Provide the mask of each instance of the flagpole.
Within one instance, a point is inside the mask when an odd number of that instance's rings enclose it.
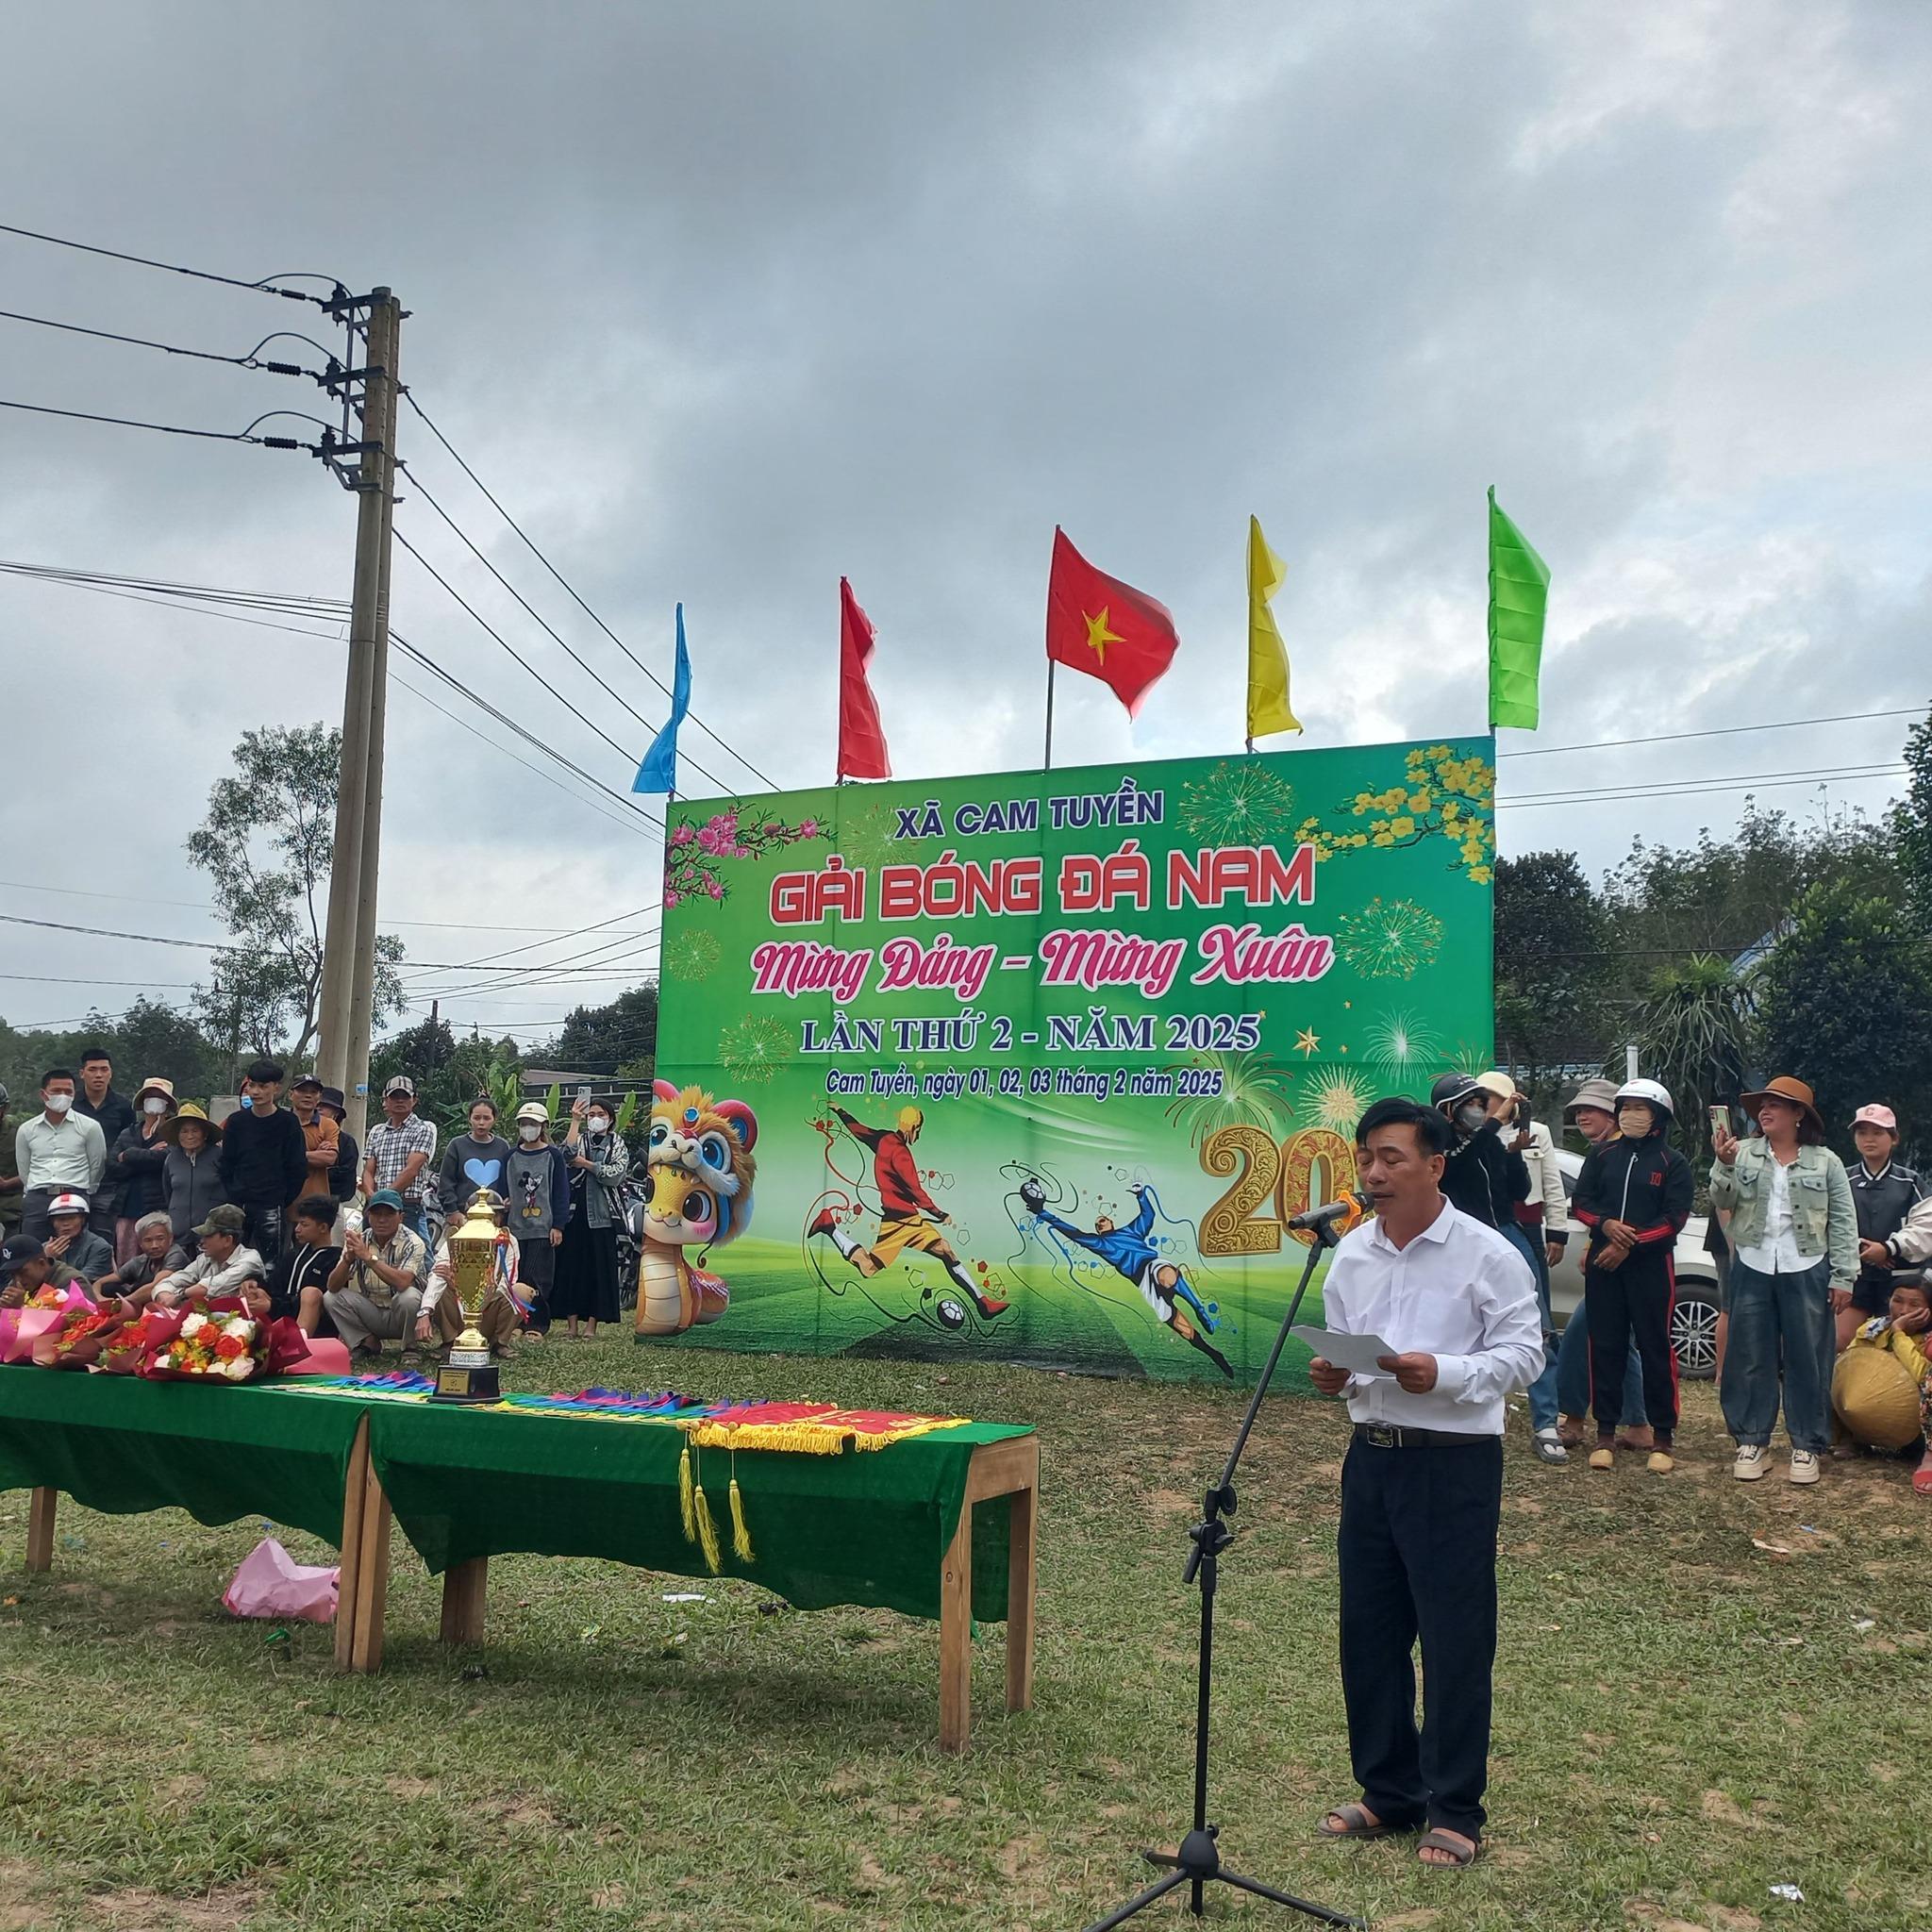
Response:
[[[1052,765],[1053,724],[1056,660],[1050,658],[1048,661],[1048,674],[1045,708],[1044,768],[1050,770]]]

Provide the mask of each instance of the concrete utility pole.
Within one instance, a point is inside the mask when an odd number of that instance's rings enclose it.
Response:
[[[367,1113],[366,1083],[373,993],[388,645],[388,615],[395,447],[395,374],[399,350],[400,307],[388,288],[376,288],[369,298],[368,365],[362,400],[357,536],[339,789],[320,997],[317,1071],[324,1083],[343,1089],[349,1130],[363,1139]]]

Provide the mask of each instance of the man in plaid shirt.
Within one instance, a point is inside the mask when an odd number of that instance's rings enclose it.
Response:
[[[404,1222],[427,1242],[427,1227],[424,1201],[425,1179],[435,1159],[439,1135],[433,1124],[415,1115],[416,1095],[413,1081],[406,1074],[396,1074],[387,1083],[383,1095],[385,1121],[368,1131],[361,1180],[365,1199],[385,1189],[394,1191],[404,1203]]]

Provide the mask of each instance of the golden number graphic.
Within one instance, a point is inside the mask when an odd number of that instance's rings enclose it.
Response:
[[[1251,1218],[1253,1211],[1275,1193],[1281,1160],[1274,1136],[1257,1126],[1239,1123],[1213,1130],[1201,1144],[1201,1162],[1209,1174],[1236,1176],[1232,1184],[1202,1218],[1198,1245],[1203,1256],[1254,1255],[1279,1252],[1282,1224],[1272,1217]]]
[[[1284,1144],[1277,1195],[1277,1210],[1284,1224],[1299,1214],[1344,1197],[1355,1190],[1357,1175],[1353,1146],[1344,1137],[1329,1128],[1311,1128],[1297,1133]],[[1307,1247],[1318,1239],[1313,1230],[1289,1228],[1291,1238]],[[1317,1193],[1313,1185],[1316,1167],[1321,1169],[1321,1191]]]

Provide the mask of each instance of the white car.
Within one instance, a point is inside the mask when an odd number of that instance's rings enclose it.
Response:
[[[1681,1378],[1709,1380],[1715,1375],[1719,1302],[1715,1261],[1704,1249],[1707,1223],[1704,1217],[1692,1216],[1679,1235],[1674,1250],[1676,1287],[1672,1333]],[[1551,1273],[1552,1316],[1559,1331],[1583,1300],[1582,1260],[1587,1245],[1587,1229],[1572,1221],[1562,1260]],[[1560,1147],[1556,1151],[1566,1200],[1573,1196],[1583,1158]]]

